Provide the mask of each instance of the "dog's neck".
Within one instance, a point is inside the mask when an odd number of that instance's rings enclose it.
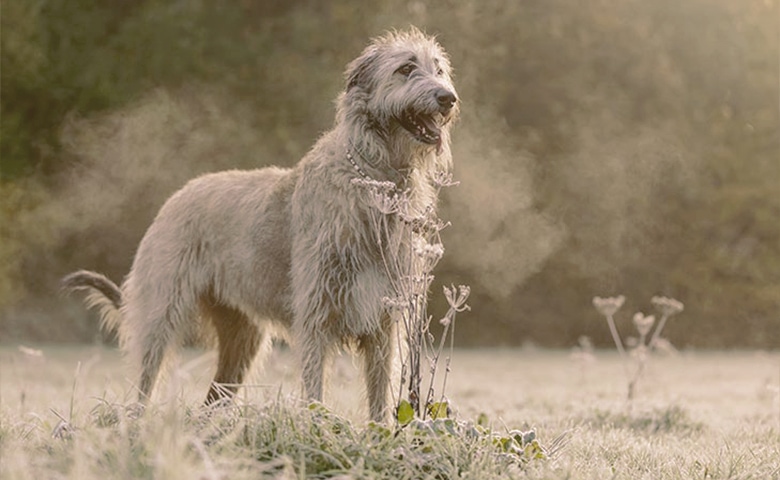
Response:
[[[345,139],[346,150],[352,157],[350,163],[358,165],[372,180],[391,181],[401,188],[412,178],[415,171],[426,171],[436,169],[432,166],[439,163],[437,150],[430,146],[421,144],[403,137],[407,134],[399,131],[388,134],[385,130],[380,130],[373,128],[367,128],[365,124],[359,124],[347,130],[348,134]],[[441,162],[445,169],[448,162]],[[448,146],[444,149],[449,152]]]
[[[351,142],[349,142],[345,153],[345,157],[356,174],[357,178],[371,182],[380,182],[391,181],[395,186],[395,193],[403,193],[409,201],[407,207],[410,215],[420,215],[427,209],[436,208],[438,193],[431,180],[430,173],[425,169],[426,165],[399,169],[380,163],[376,160],[367,158],[359,148],[351,146]]]
[[[412,172],[412,167],[405,167],[397,168],[392,165],[383,164],[380,158],[372,158],[367,156],[361,149],[350,142],[347,148],[346,157],[359,176],[367,180],[377,181],[388,180],[396,185],[396,188],[403,190],[406,187]],[[377,178],[379,176],[384,178]]]
[[[449,142],[449,133],[446,128],[442,130],[442,143],[437,147],[421,144],[407,137],[407,133],[391,130],[401,126],[380,125],[367,120],[365,116],[347,115],[338,120],[344,122],[343,127],[339,131],[341,135],[340,142],[344,147],[343,158],[351,164],[350,168],[355,172],[357,178],[374,181],[390,181],[394,183],[398,192],[407,190],[412,210],[419,213],[437,204],[438,188],[432,183],[431,174],[440,171],[448,172],[451,167],[451,156]],[[351,156],[351,160],[347,157],[347,153]]]

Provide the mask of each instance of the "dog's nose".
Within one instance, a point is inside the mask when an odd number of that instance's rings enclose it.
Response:
[[[456,102],[456,96],[451,92],[445,89],[440,89],[435,92],[435,97],[439,105],[442,110],[448,110],[452,108]]]

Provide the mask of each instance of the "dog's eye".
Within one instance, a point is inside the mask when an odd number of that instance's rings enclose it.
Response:
[[[437,75],[440,76],[444,75],[444,73],[443,69],[439,68],[437,71]]]
[[[407,77],[416,69],[415,65],[411,63],[407,63],[400,67],[396,72],[406,77]]]

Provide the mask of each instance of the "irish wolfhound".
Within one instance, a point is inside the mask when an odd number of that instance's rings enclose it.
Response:
[[[308,154],[292,169],[269,168],[208,174],[192,180],[166,201],[139,245],[132,268],[120,289],[106,277],[90,271],[76,271],[63,279],[64,288],[89,290],[88,304],[100,308],[105,328],[118,330],[121,345],[131,363],[140,368],[139,397],[143,404],[149,397],[166,356],[188,336],[214,330],[218,344],[218,368],[205,403],[232,396],[255,358],[269,349],[271,338],[285,337],[300,354],[304,390],[308,398],[321,401],[324,370],[330,353],[344,343],[354,345],[363,356],[370,416],[379,422],[386,414],[395,323],[382,306],[381,298],[391,294],[391,280],[382,264],[382,253],[369,221],[372,205],[353,179],[391,182],[408,194],[412,208],[420,212],[437,204],[433,174],[451,169],[450,127],[459,110],[448,57],[434,39],[414,29],[378,37],[346,69],[346,88],[338,97],[335,127],[321,137]],[[411,225],[394,219],[394,234],[409,238]]]

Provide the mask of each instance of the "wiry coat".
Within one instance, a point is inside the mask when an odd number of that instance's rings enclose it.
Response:
[[[393,322],[384,310],[380,299],[392,293],[377,239],[369,220],[375,206],[352,180],[358,178],[394,182],[399,190],[408,189],[412,210],[420,212],[437,204],[431,175],[450,168],[449,127],[458,110],[448,59],[436,41],[415,29],[378,38],[346,69],[347,89],[339,96],[335,128],[320,138],[309,153],[292,169],[269,168],[208,174],[191,181],[164,204],[142,241],[121,291],[104,276],[83,270],[64,278],[64,287],[91,289],[90,304],[101,307],[107,327],[118,329],[121,346],[141,372],[139,387],[142,402],[150,395],[167,351],[193,335],[214,327],[219,345],[218,369],[206,402],[234,393],[254,358],[276,337],[285,337],[299,350],[306,395],[321,401],[324,369],[329,351],[345,342],[354,343],[364,356],[370,416],[379,421],[385,416],[393,341]],[[395,218],[393,234],[409,237],[408,226]]]

